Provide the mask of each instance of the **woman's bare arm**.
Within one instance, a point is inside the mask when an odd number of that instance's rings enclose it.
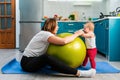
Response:
[[[79,33],[76,33],[70,36],[64,37],[66,38],[61,38],[57,36],[52,36],[48,38],[48,42],[51,43],[58,45],[64,45],[71,42],[77,37],[79,36]]]

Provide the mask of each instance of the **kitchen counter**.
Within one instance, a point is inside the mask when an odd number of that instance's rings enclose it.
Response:
[[[99,21],[107,19],[120,19],[120,17],[105,17],[105,18],[94,20],[90,20],[93,22]],[[88,22],[88,20],[76,20],[78,21],[74,20],[69,20],[65,21],[57,21],[60,22]]]
[[[95,20],[91,21],[93,22],[100,21],[102,20],[109,19],[120,19],[120,17],[106,17],[101,19]]]
[[[107,19],[120,19],[120,17],[105,17],[105,18],[94,20],[90,20],[93,22],[99,21]],[[88,20],[76,20],[78,21],[74,20],[71,20],[61,21],[62,20],[56,22],[88,22]],[[20,21],[20,23],[37,23],[46,22],[43,20],[39,21]]]

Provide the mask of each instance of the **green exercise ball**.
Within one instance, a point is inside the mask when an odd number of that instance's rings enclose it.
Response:
[[[50,44],[48,47],[47,54],[48,52],[48,54],[53,56],[60,60],[69,66],[73,68],[76,68],[80,66],[83,62],[86,55],[86,49],[85,45],[83,41],[80,37],[77,37],[75,40],[65,45],[60,46],[62,45],[58,45]],[[57,35],[60,37],[64,37],[72,35],[71,33],[62,33]]]

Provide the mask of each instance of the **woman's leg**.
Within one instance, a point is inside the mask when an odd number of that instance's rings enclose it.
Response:
[[[38,57],[33,57],[27,58],[29,57],[23,57],[21,61],[21,66],[23,69],[24,70],[30,72],[38,71],[39,70],[47,64],[49,65],[55,70],[62,73],[68,74],[72,74],[78,76],[91,77],[95,75],[95,72],[92,70],[80,71],[82,70],[77,70],[68,66],[62,62],[53,57],[46,54],[43,55]]]
[[[87,71],[77,70],[75,69],[70,67],[64,63],[53,57],[46,54],[45,53],[44,57],[45,55],[46,63],[50,65],[54,70],[62,73],[75,75],[79,77],[81,76],[86,77],[91,77],[95,76],[96,72],[94,69],[86,70]]]
[[[49,55],[45,54],[44,56],[46,60],[46,63],[52,67],[52,69],[61,73],[70,74],[76,75],[77,71],[76,69],[70,67],[61,61]]]
[[[39,57],[27,57],[23,56],[21,62],[21,66],[23,70],[30,72],[34,72],[39,70],[46,65],[46,64],[43,58],[44,58],[43,55]]]
[[[31,72],[37,71],[38,70],[46,65],[50,65],[52,68],[53,69],[56,71],[61,72],[59,73],[71,74],[76,75],[77,71],[77,70],[70,67],[57,59],[53,57],[46,54],[42,55],[38,57],[25,57],[24,55],[21,61],[21,65],[23,69],[23,70]]]

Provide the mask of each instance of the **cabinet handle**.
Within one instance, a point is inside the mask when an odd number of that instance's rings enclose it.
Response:
[[[101,24],[103,24],[103,22],[98,23]]]
[[[108,30],[109,30],[109,28],[107,24],[105,24],[105,29]]]
[[[69,26],[73,26],[75,24],[68,24]]]
[[[104,29],[109,30],[109,28],[107,27]]]
[[[68,32],[75,32],[72,30],[68,30]]]

